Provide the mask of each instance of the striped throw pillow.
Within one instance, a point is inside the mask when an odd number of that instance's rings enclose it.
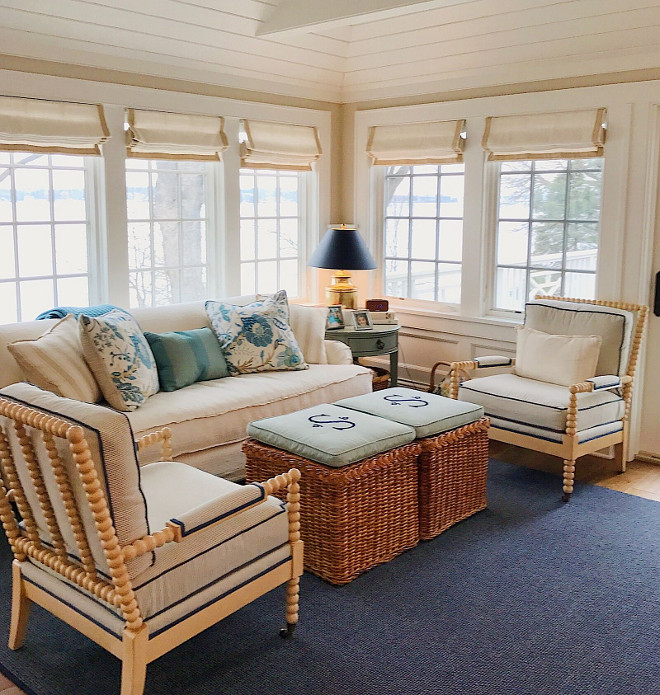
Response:
[[[102,394],[94,376],[84,359],[77,321],[73,315],[68,315],[57,323],[47,332],[35,340],[16,341],[8,345],[8,349],[20,367],[27,381],[41,388],[61,396],[94,404],[102,399]]]
[[[144,332],[155,359],[159,377],[160,391],[174,391],[196,382],[226,377],[229,373],[224,355],[216,336],[209,327],[185,331],[176,331],[161,333]]]

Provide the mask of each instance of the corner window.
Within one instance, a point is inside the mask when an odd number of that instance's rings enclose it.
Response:
[[[284,288],[290,297],[300,296],[301,248],[305,173],[286,170],[252,169],[243,168],[240,172],[240,273],[242,294],[271,293]]]
[[[32,320],[41,312],[57,305],[87,305],[89,301],[88,257],[90,244],[88,157],[69,155],[9,152],[0,152],[0,287],[0,323]]]
[[[210,163],[201,161],[128,159],[126,165],[130,302],[133,307],[156,306],[201,299],[208,296],[207,230],[209,226]]]
[[[494,309],[522,311],[526,301],[540,294],[586,298],[594,298],[598,254],[603,158],[501,162],[499,169]]]
[[[384,292],[389,296],[458,304],[461,298],[461,273],[463,230],[464,187],[464,164],[440,165],[387,166],[384,178]]]

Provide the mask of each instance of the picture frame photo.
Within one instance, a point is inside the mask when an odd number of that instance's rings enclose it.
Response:
[[[342,304],[332,305],[328,307],[328,313],[326,319],[326,330],[332,330],[344,328],[345,326],[342,309]]]
[[[373,329],[372,318],[371,320],[370,312],[366,310],[354,310],[352,316],[353,326],[355,330],[369,330]]]

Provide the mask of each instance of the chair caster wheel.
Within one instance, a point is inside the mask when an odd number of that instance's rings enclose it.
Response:
[[[296,627],[296,623],[287,623],[287,627],[280,629],[279,636],[285,639],[292,637]]]

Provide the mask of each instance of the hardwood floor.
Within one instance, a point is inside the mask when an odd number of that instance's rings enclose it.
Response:
[[[613,462],[594,457],[587,456],[579,460],[576,469],[576,479],[652,500],[660,501],[660,465],[635,460],[629,463],[625,473],[619,474],[614,470]],[[546,471],[561,476],[562,463],[559,459],[494,441],[490,443],[491,456],[515,464]],[[25,695],[22,691],[3,675],[0,673],[0,695]]]

